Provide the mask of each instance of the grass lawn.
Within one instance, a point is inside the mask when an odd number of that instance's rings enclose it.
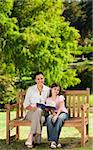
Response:
[[[93,94],[91,94],[89,98],[89,103],[90,107],[93,107]]]
[[[66,150],[92,150],[93,148],[93,131],[92,127],[93,129],[92,123],[93,113],[90,113],[90,119],[89,136],[89,141],[90,142],[86,143],[85,147],[81,147],[80,144],[80,133],[75,128],[69,127],[71,128],[67,127],[63,127],[62,132],[61,130],[60,141],[62,144],[63,149],[62,147],[61,149]],[[30,127],[20,127],[20,140],[18,141],[12,141],[10,145],[6,145],[6,140],[5,142],[6,134],[6,112],[0,112],[0,150],[26,150],[30,148],[27,148],[24,144],[25,141],[27,137]],[[42,141],[40,145],[39,146],[35,146],[32,150],[38,150],[36,149],[41,150],[39,149],[46,150],[50,150],[48,140],[47,142],[47,138],[46,127],[43,127],[42,134]],[[15,111],[11,112],[12,113],[12,117],[16,116],[15,115]],[[15,131],[14,128],[11,134],[12,135],[13,135]]]

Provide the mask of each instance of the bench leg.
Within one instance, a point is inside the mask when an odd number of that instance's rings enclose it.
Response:
[[[81,145],[84,146],[85,146],[85,142],[87,142],[89,138],[89,124],[85,125],[85,126],[82,131],[81,136]]]
[[[86,130],[87,142],[89,138],[89,124],[87,124],[86,126]]]
[[[16,129],[16,140],[20,139],[19,138],[19,126],[17,126]]]
[[[6,144],[10,144],[10,129],[8,125],[6,127]]]
[[[81,146],[85,146],[85,126],[83,124],[81,134]]]
[[[9,126],[10,122],[10,111],[9,108],[6,112],[6,144],[9,144],[10,142],[10,124]]]

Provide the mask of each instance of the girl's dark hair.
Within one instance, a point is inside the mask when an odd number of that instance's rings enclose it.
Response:
[[[36,76],[42,74],[43,76],[45,75],[41,72],[36,72],[34,75],[34,79],[36,79]]]
[[[57,95],[61,95],[61,86],[57,83],[53,83],[50,87],[50,92],[49,97],[53,96],[52,95],[52,88],[57,87],[59,87],[59,94]]]

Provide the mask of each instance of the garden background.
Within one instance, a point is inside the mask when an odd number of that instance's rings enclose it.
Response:
[[[69,89],[84,89],[88,87],[90,88],[90,111],[91,109],[90,119],[91,121],[93,102],[92,82],[93,60],[93,53],[92,22],[92,0],[31,0],[0,0],[0,62],[0,139],[4,139],[5,135],[2,138],[2,130],[5,134],[5,104],[10,103],[16,103],[16,93],[21,89],[27,89],[30,85],[34,84],[33,76],[36,71],[42,71],[45,76],[45,84],[49,86],[54,82],[58,82],[64,90]],[[1,140],[5,145],[5,140]],[[92,128],[91,133],[92,135]]]

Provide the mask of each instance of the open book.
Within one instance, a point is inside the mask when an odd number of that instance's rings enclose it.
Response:
[[[53,103],[43,104],[45,103],[37,103],[37,107],[39,107],[43,109],[45,109],[46,108],[55,110],[56,109],[56,105]]]

